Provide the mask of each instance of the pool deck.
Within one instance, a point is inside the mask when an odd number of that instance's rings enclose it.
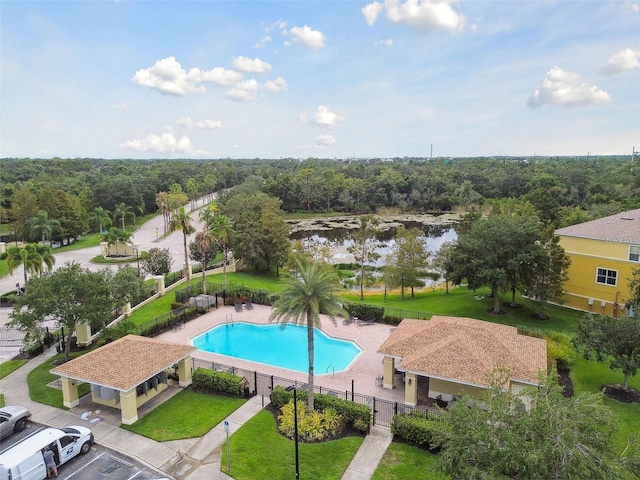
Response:
[[[353,380],[355,393],[372,396],[390,401],[404,402],[404,386],[399,375],[395,377],[395,389],[384,389],[376,384],[376,378],[383,374],[383,356],[376,351],[390,334],[393,327],[383,324],[358,325],[354,322],[348,325],[343,325],[342,318],[338,318],[335,326],[326,316],[321,315],[321,330],[331,337],[354,341],[364,350],[349,367],[344,371],[333,374],[329,366],[315,365],[314,385],[340,391],[350,391]],[[254,309],[238,312],[231,306],[213,310],[189,322],[182,328],[162,334],[159,339],[186,344],[190,344],[191,339],[218,325],[230,322],[246,322],[260,324],[269,324],[268,319],[272,311],[271,307],[254,304]],[[192,353],[192,357],[204,361],[220,363],[275,376],[291,379],[303,383],[307,383],[307,374],[286,369],[197,350]]]

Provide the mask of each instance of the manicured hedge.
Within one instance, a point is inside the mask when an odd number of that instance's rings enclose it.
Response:
[[[322,411],[328,408],[334,408],[338,414],[343,416],[357,429],[363,432],[368,431],[371,421],[371,409],[366,405],[340,399],[330,395],[322,394],[314,394],[314,406],[316,410]],[[284,405],[288,404],[293,398],[293,391],[289,391],[281,386],[276,386],[271,393],[271,401],[273,405],[280,409]],[[297,400],[307,402],[307,390],[297,390]]]
[[[357,317],[362,320],[368,320],[372,319],[378,322],[382,321],[384,317],[384,307],[379,306],[355,303],[348,302],[344,302],[344,307],[352,316]]]
[[[201,368],[197,368],[193,373],[192,382],[193,389],[205,393],[220,393],[238,397],[244,396],[244,390],[245,381],[244,377],[225,372],[220,372],[213,370]]]
[[[440,448],[434,440],[434,434],[447,426],[439,419],[437,414],[431,415],[425,419],[424,414],[416,413],[412,414],[401,414],[393,416],[391,426],[391,432],[402,440],[409,444],[434,450],[438,450]]]

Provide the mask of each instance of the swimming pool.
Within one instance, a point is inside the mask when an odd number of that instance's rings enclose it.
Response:
[[[242,322],[219,325],[192,339],[191,344],[201,350],[301,372],[308,372],[307,331],[305,326],[288,324],[283,330],[279,324],[261,325]],[[316,327],[314,331],[314,366],[316,375],[344,371],[363,350],[353,342],[329,337]]]

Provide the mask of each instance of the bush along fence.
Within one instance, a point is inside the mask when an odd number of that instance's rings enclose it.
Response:
[[[352,390],[340,391],[325,388],[319,385],[314,385],[314,393],[319,394],[313,398],[317,408],[324,408],[329,405],[340,412],[339,408],[341,408],[351,420],[356,428],[360,429],[365,426],[360,422],[366,421],[368,425],[377,425],[390,428],[394,415],[416,413],[424,416],[428,415],[428,410],[420,407],[412,407],[405,404],[357,393],[354,390],[354,384],[352,380]],[[293,397],[293,392],[286,389],[296,386],[299,400],[306,399],[306,393],[307,385],[298,383],[294,380],[218,363],[192,358],[192,366],[194,370],[205,369],[240,376],[245,380],[244,386],[246,395],[254,396],[259,395],[265,398],[271,398],[275,405],[282,402],[285,395]],[[348,402],[351,407],[338,407],[332,403],[339,400]],[[364,408],[369,412],[369,417],[363,416]]]

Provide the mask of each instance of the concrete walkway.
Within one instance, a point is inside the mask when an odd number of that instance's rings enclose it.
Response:
[[[26,407],[32,412],[32,421],[49,426],[61,427],[75,424],[85,426],[92,430],[96,443],[129,456],[154,469],[168,478],[182,480],[222,480],[232,478],[220,471],[221,449],[226,441],[224,422],[216,426],[202,437],[168,442],[157,442],[120,428],[119,416],[102,414],[100,422],[94,423],[81,419],[81,415],[87,410],[87,404],[81,400],[81,405],[67,411],[32,401],[30,397],[27,382],[28,373],[56,354],[55,348],[46,351],[0,381],[0,391],[5,397],[5,404],[21,405]],[[347,480],[362,480],[371,478],[391,440],[390,430],[379,427],[373,427],[370,434],[366,437],[342,479]],[[268,399],[257,396],[250,399],[227,418],[230,436],[269,403]]]

